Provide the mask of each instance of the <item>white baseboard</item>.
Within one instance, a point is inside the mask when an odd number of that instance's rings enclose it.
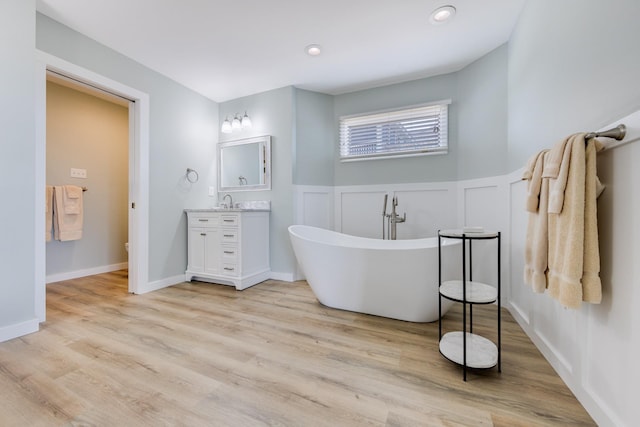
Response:
[[[37,318],[35,318],[30,320],[11,325],[0,327],[0,342],[7,341],[21,336],[36,332],[39,330],[39,322]]]
[[[128,262],[121,263],[96,267],[87,269],[79,270],[68,272],[49,275],[46,276],[46,284],[83,277],[99,274],[126,269],[128,268]]]
[[[294,273],[288,272],[277,272],[271,271],[270,278],[270,279],[283,281],[290,282],[294,282]]]
[[[174,285],[185,282],[185,275],[181,274],[175,276],[143,284],[139,286],[137,294],[143,294],[165,288]]]

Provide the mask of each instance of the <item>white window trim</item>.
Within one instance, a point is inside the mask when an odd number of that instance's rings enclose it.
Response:
[[[443,100],[397,108],[373,111],[365,113],[341,116],[339,119],[339,139],[340,161],[345,162],[372,160],[380,160],[394,158],[414,157],[418,156],[447,154],[448,150],[448,123],[445,124],[444,132],[446,137],[445,143],[435,147],[424,147],[414,151],[404,151],[392,152],[370,155],[372,154],[344,156],[342,153],[344,134],[348,125],[344,124],[345,120],[361,118],[389,113],[396,113],[400,116],[405,112],[409,110],[434,106],[443,105],[447,106],[446,116],[448,121],[448,107],[451,103],[451,98]]]

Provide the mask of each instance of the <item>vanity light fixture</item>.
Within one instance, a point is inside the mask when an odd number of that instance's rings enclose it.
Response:
[[[308,45],[305,49],[305,51],[308,55],[313,57],[318,56],[321,54],[321,46],[317,44],[310,44],[312,45]]]
[[[224,133],[230,133],[232,132],[232,128],[231,123],[227,117],[223,122],[221,128],[221,132]]]
[[[456,13],[456,8],[450,5],[446,5],[438,8],[434,10],[431,14],[429,19],[432,24],[436,25],[440,25],[445,23],[449,21],[453,18]]]
[[[244,116],[240,117],[238,113],[235,114],[233,119],[230,121],[228,117],[226,117],[221,126],[221,132],[226,134],[231,133],[236,130],[239,130],[251,128],[252,124],[250,119],[246,112],[245,112]]]
[[[241,122],[237,114],[236,114],[233,119],[231,123],[232,130],[240,130],[241,128]]]
[[[252,123],[251,120],[245,110],[245,113],[241,121],[241,128],[243,129],[247,129],[252,127]]]

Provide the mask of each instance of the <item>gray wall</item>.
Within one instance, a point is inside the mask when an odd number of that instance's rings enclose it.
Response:
[[[299,89],[295,89],[295,162],[293,166],[293,183],[300,185],[313,185],[332,186],[334,179],[334,153],[337,149],[336,145],[333,106],[333,96]]]
[[[128,154],[129,144],[128,107],[121,105],[51,82],[47,82],[47,112],[46,175],[47,185],[72,185],[85,186],[89,190],[83,194],[83,237],[79,240],[61,242],[53,239],[46,244],[46,276],[119,264],[127,261],[127,254],[124,245],[128,238]],[[87,170],[87,178],[70,178],[70,168],[81,168]]]
[[[36,47],[41,50],[148,94],[150,99],[150,144],[149,245],[149,281],[154,281],[184,274],[187,248],[186,219],[183,209],[187,207],[204,206],[208,203],[207,190],[209,185],[215,185],[214,149],[216,144],[218,124],[218,107],[216,103],[100,44],[38,13],[36,33]],[[195,184],[189,184],[185,179],[186,168],[193,168],[199,172],[200,180]]]
[[[35,185],[35,100],[34,76],[35,64],[34,54],[35,40],[35,0],[3,0],[0,4],[0,55],[3,65],[0,69],[0,155],[0,195],[3,201],[3,207],[0,211],[0,223],[4,225],[0,243],[0,264],[2,275],[0,282],[0,329],[33,319],[35,315],[34,293],[35,287],[35,236],[33,227],[36,215],[33,189]]]
[[[335,96],[334,101],[335,124],[334,129],[334,143],[336,147],[334,157],[335,185],[352,185],[423,182],[455,180],[457,176],[458,136],[458,111],[459,101],[457,95],[457,73],[444,75]],[[449,107],[449,152],[445,155],[434,155],[404,158],[347,162],[340,162],[337,148],[339,116],[350,115],[437,101],[451,98],[452,103]]]
[[[231,120],[235,114],[248,114],[252,122],[252,128],[227,134],[219,133],[219,141],[223,142],[271,134],[271,155],[272,191],[245,191],[232,193],[234,201],[257,200],[271,200],[270,229],[270,243],[271,271],[278,273],[290,273],[295,270],[296,262],[289,241],[287,227],[293,223],[293,184],[292,172],[294,144],[294,87],[286,87],[221,103],[219,109],[219,119],[220,123],[228,116]],[[220,201],[224,194],[218,194]]]
[[[530,155],[571,133],[597,129],[638,109],[640,105],[638,78],[640,69],[640,57],[638,43],[640,32],[637,21],[640,14],[640,2],[629,0],[596,1],[570,0],[557,1],[547,0],[528,1],[509,43],[508,103],[509,107],[508,137],[509,141],[508,170],[514,170],[522,166]]]
[[[458,72],[377,88],[340,95],[334,98],[335,114],[333,133],[335,184],[340,185],[430,182],[475,178],[499,175],[506,173],[507,143],[507,48],[506,43]],[[338,129],[340,116],[400,107],[436,101],[451,98],[452,103],[449,107],[449,152],[445,155],[439,155],[353,162],[340,162],[338,150]]]
[[[507,46],[506,43],[458,72],[458,102],[457,106],[458,118],[458,179],[466,179],[500,175],[506,173],[507,145],[507,123],[508,119],[507,104]]]

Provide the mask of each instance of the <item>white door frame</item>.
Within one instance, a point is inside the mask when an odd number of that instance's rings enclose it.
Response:
[[[121,96],[132,101],[129,105],[129,231],[128,235],[129,247],[129,293],[143,293],[148,284],[149,196],[149,95],[42,51],[36,49],[36,71],[35,75],[36,117],[35,184],[35,201],[36,213],[42,212],[35,215],[35,313],[41,323],[46,320],[46,270],[45,225],[43,220],[45,209],[46,165],[46,71],[50,70],[79,81]]]

